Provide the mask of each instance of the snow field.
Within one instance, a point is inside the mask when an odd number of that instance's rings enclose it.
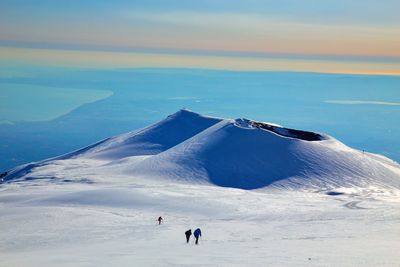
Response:
[[[190,186],[169,183],[152,185],[138,183],[125,186],[113,186],[101,184],[72,184],[62,185],[43,181],[40,187],[28,182],[3,186],[0,197],[1,230],[0,237],[1,266],[185,266],[266,266],[397,266],[400,262],[397,250],[400,245],[398,224],[400,220],[399,198],[383,195],[379,197],[350,195],[329,196],[323,193],[315,193],[278,190],[250,191],[209,186]],[[187,229],[201,227],[203,234],[198,246],[193,245],[193,236],[190,244],[186,244],[184,234]],[[161,215],[165,222],[158,227],[156,219]]]

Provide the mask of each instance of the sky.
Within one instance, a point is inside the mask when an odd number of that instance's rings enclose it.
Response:
[[[284,0],[278,1],[262,0],[232,1],[228,0],[164,1],[158,0],[136,1],[117,0],[113,1],[95,0],[80,1],[76,0],[40,1],[1,0],[0,5],[0,60],[4,62],[16,62],[55,63],[65,65],[117,67],[198,67],[224,69],[311,71],[400,75],[400,6],[399,0]],[[26,59],[21,59],[21,54],[26,55]]]

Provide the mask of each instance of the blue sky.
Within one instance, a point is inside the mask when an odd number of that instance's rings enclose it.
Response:
[[[152,11],[156,12],[163,11],[195,11],[209,13],[241,13],[285,17],[298,21],[307,21],[329,23],[357,23],[362,25],[367,24],[375,25],[380,24],[391,26],[395,24],[399,25],[400,21],[398,14],[400,3],[395,0],[366,0],[362,1],[330,0],[283,0],[279,1],[263,0],[232,1],[228,0],[221,0],[175,1],[177,0],[166,1],[158,0],[138,1],[132,0],[128,1],[124,0],[107,1],[101,0],[88,0],[84,1],[72,0],[67,1],[63,0],[54,1],[48,0],[37,1],[27,0],[3,0],[0,4],[2,11],[2,16],[9,14],[10,15],[23,14],[27,20],[39,15],[55,16],[62,19],[63,15],[70,15],[73,13],[78,17],[93,17],[106,14],[113,14],[112,10],[125,9],[131,9]]]

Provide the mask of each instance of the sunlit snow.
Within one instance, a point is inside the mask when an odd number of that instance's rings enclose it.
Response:
[[[272,123],[259,123],[244,119],[227,119],[206,117],[187,110],[181,110],[160,122],[140,130],[109,138],[77,151],[51,159],[21,166],[10,171],[0,186],[0,266],[174,266],[178,265],[223,266],[399,266],[398,250],[400,243],[400,166],[388,158],[353,149],[325,134],[288,129]],[[192,241],[186,245],[184,231],[202,228],[202,237],[197,247]],[[160,226],[156,220],[160,215],[164,220]]]

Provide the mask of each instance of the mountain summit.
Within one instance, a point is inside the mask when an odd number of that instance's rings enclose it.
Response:
[[[85,175],[85,170],[92,167],[91,174],[98,172],[112,180],[116,175],[130,181],[139,177],[151,180],[165,179],[177,182],[213,184],[219,186],[246,189],[275,188],[329,190],[346,187],[369,188],[400,188],[400,165],[385,157],[350,148],[334,138],[324,134],[286,128],[276,124],[260,122],[246,119],[225,119],[208,117],[186,110],[181,110],[157,123],[143,129],[112,137],[77,151],[51,159],[18,167],[13,170],[5,177],[5,181],[21,180],[41,178],[62,179],[72,181]],[[69,171],[73,165],[74,172]]]

